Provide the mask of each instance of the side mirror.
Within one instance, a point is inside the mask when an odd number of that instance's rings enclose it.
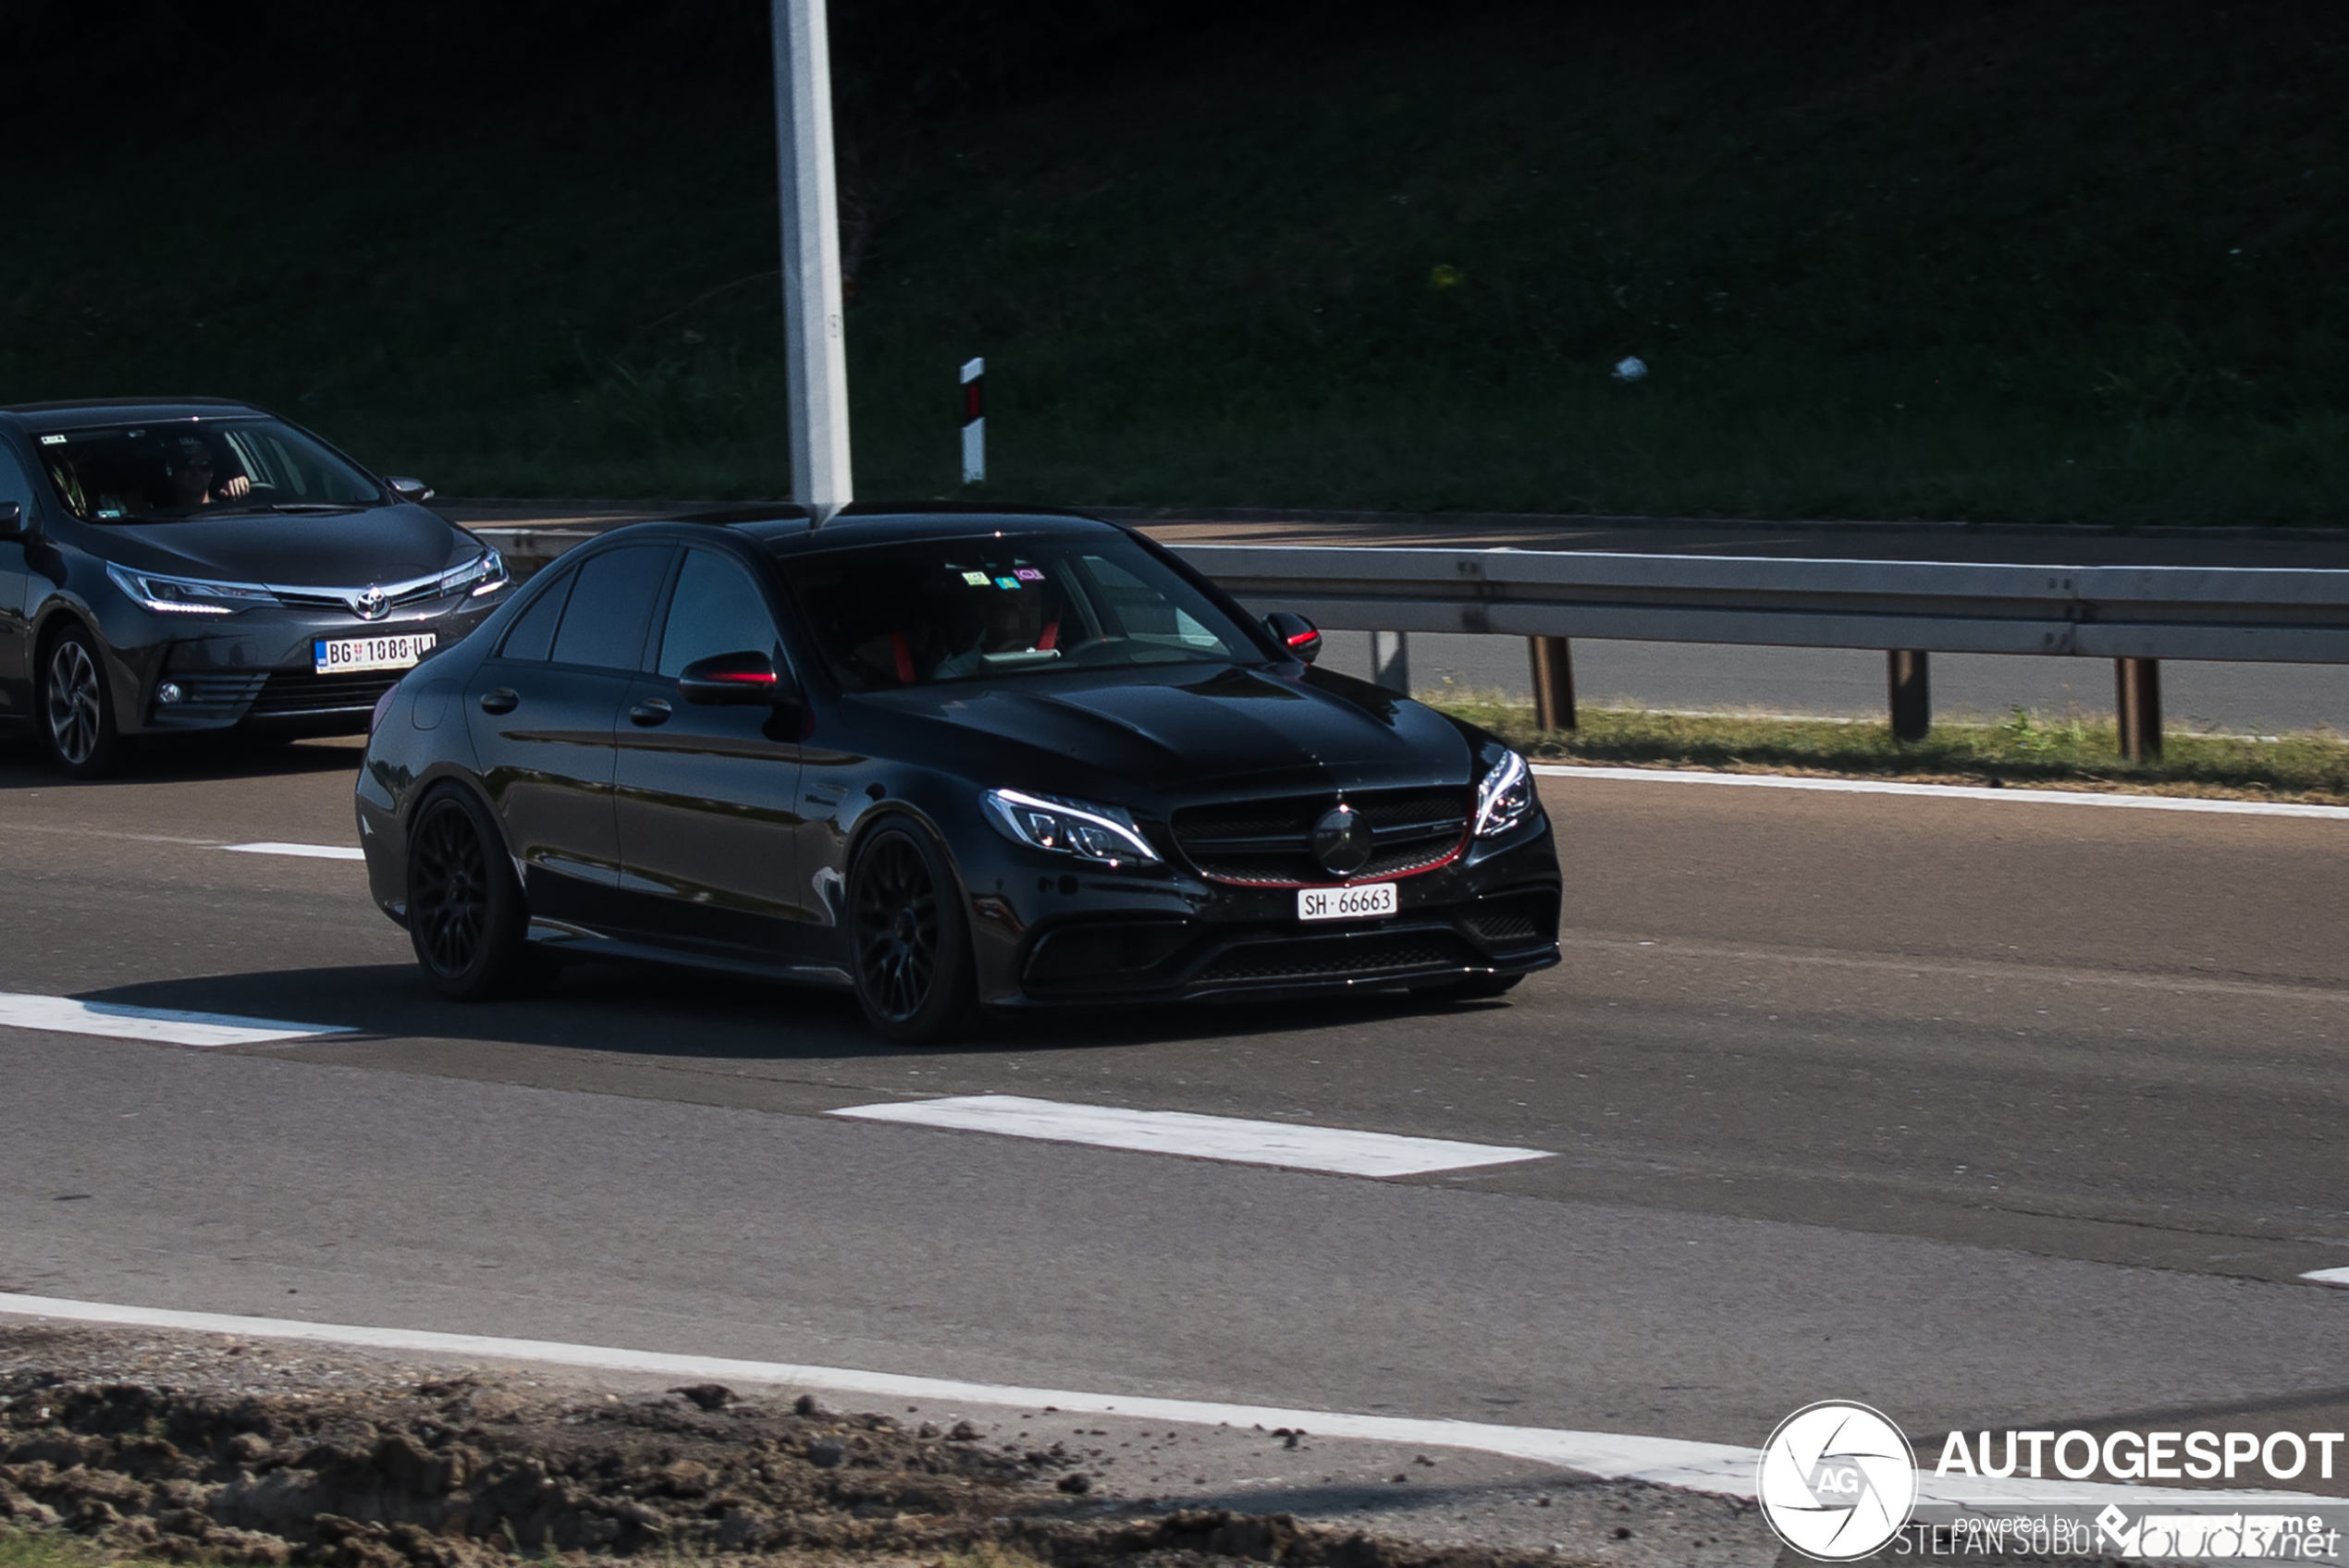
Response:
[[[0,502],[0,540],[21,540],[28,537],[30,531],[21,504],[13,502]]]
[[[1322,634],[1308,619],[1291,612],[1275,612],[1265,617],[1265,625],[1294,658],[1310,665],[1316,660],[1322,645]]]
[[[771,656],[765,653],[747,651],[713,655],[688,664],[679,676],[679,692],[688,704],[703,705],[753,705],[780,706],[797,703],[797,693],[781,680]]]
[[[384,479],[387,485],[400,500],[413,504],[420,504],[432,498],[437,493],[434,488],[420,480],[411,477],[385,475]]]

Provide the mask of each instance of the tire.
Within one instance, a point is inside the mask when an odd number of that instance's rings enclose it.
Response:
[[[552,974],[544,956],[527,950],[528,905],[488,808],[462,790],[445,789],[426,799],[412,820],[408,833],[407,921],[413,949],[427,983],[442,995],[457,1000],[483,1000],[535,987]]]
[[[41,738],[54,762],[69,776],[84,778],[103,778],[112,771],[122,749],[101,652],[92,632],[75,624],[59,633],[42,655],[37,698]]]
[[[968,925],[958,883],[934,843],[925,834],[892,825],[879,828],[861,846],[850,869],[847,892],[852,948],[852,972],[858,998],[870,1026],[884,1038],[904,1045],[931,1045],[967,1026],[974,1012],[974,967]]]

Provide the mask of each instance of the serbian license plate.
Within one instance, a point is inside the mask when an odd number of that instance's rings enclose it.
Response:
[[[1300,921],[1309,922],[1391,917],[1397,913],[1397,885],[1392,882],[1343,888],[1300,889],[1297,895],[1297,913]]]
[[[412,668],[436,646],[437,635],[430,631],[368,638],[314,640],[314,672],[320,675]]]

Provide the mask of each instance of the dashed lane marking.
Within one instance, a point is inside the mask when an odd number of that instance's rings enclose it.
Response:
[[[226,850],[235,852],[346,861],[364,861],[364,851],[357,848],[289,842],[266,841],[220,846]]]
[[[1000,1094],[848,1107],[832,1110],[830,1115],[1217,1160],[1372,1177],[1391,1177],[1554,1158],[1552,1151],[1187,1113],[1064,1103]]]
[[[2119,793],[1937,785],[1890,781],[1642,768],[1536,765],[1531,771],[1543,778],[1689,784],[1989,801],[2011,803],[2053,804],[2228,815],[2349,819],[2349,807]]]
[[[358,1347],[431,1355],[465,1355],[609,1371],[648,1373],[686,1381],[742,1382],[874,1396],[1125,1416],[1187,1424],[1301,1428],[1317,1438],[1449,1447],[1545,1463],[1608,1480],[1628,1480],[1749,1500],[1755,1496],[1759,1450],[1740,1446],[1636,1435],[1123,1395],[983,1383],[860,1370],[591,1346],[571,1343],[171,1310],[0,1292],[0,1314]],[[2183,1503],[2232,1500],[2306,1503],[2338,1501],[2307,1494],[1920,1475],[1918,1501],[1981,1506],[2023,1502]]]
[[[32,994],[0,993],[0,1026],[168,1043],[201,1047],[259,1044],[319,1035],[354,1032],[348,1026],[314,1024],[204,1012],[150,1008]]]
[[[2323,1285],[2349,1287],[2349,1267],[2337,1267],[2305,1272],[2299,1277],[2306,1280]]]

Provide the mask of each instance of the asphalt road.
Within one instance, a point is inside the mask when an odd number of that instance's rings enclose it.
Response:
[[[404,936],[371,909],[357,864],[226,852],[245,840],[351,844],[350,745],[172,759],[124,782],[71,787],[18,757],[0,761],[0,871],[12,893],[0,989],[355,1026],[350,1036],[209,1050],[0,1027],[0,1290],[173,1307],[560,1340],[1071,1388],[1756,1442],[1795,1406],[1827,1396],[1868,1399],[1918,1430],[2184,1422],[2341,1428],[2349,1411],[2349,1293],[2297,1280],[2349,1262],[2343,1129],[2349,1117],[2349,958],[2339,938],[2349,822],[1543,778],[1570,879],[1564,963],[1498,1004],[1442,1008],[1376,1004],[1045,1021],[931,1054],[877,1046],[842,998],[654,969],[583,968],[543,1001],[466,1008],[431,999],[411,977]],[[1533,1146],[1555,1158],[1381,1182],[827,1118],[856,1103],[986,1092]]]

